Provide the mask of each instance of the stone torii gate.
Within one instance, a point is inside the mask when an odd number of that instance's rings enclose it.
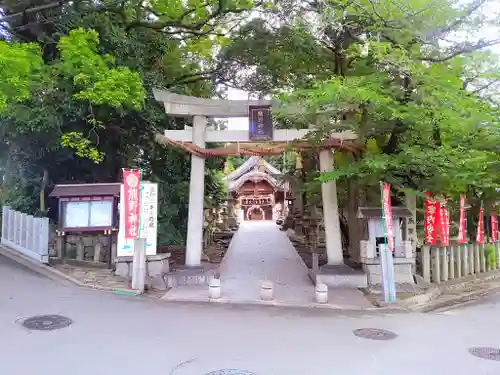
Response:
[[[252,142],[248,130],[216,130],[207,128],[207,118],[249,117],[249,107],[255,106],[259,107],[272,106],[272,102],[263,100],[229,100],[207,99],[187,96],[176,94],[166,91],[154,90],[155,99],[163,103],[167,114],[178,117],[192,117],[192,127],[186,126],[184,130],[165,130],[165,137],[173,141],[190,142],[200,148],[205,148],[206,142],[236,142],[245,143]],[[203,226],[205,158],[192,154],[191,161],[186,255],[186,266],[197,267],[201,265]],[[322,184],[322,197],[328,266],[343,266],[343,258],[337,196],[335,180]],[[290,142],[304,137],[312,130],[284,129],[273,129],[272,142]],[[319,152],[320,171],[325,172],[333,170],[334,159],[331,149],[324,149]],[[356,139],[356,135],[350,131],[331,133],[331,138],[347,141]]]

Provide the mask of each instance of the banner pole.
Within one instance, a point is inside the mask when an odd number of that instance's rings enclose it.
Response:
[[[141,183],[142,181],[142,171],[139,171],[139,212],[138,225],[137,236],[134,240],[133,266],[132,281],[132,289],[138,290],[141,294],[145,292],[146,269],[146,241],[143,235],[142,226],[142,198],[143,188]]]
[[[380,187],[382,208],[382,212],[384,223],[385,230],[384,233],[384,244],[381,246],[379,246],[380,261],[381,265],[381,276],[384,295],[384,299],[386,303],[395,302],[396,300],[396,289],[395,285],[394,264],[392,254],[388,248],[387,227],[387,220],[386,216],[387,214],[384,207],[383,184],[384,183],[380,182]]]

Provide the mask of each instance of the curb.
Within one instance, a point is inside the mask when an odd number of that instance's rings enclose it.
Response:
[[[463,294],[445,299],[441,301],[437,300],[425,306],[422,306],[418,311],[427,313],[444,308],[463,304],[468,302],[476,297],[483,297],[490,293],[500,291],[500,285],[495,287],[481,290]]]
[[[394,305],[390,305],[378,307],[372,307],[350,308],[342,307],[338,305],[320,304],[312,303],[305,305],[300,305],[277,301],[275,300],[271,301],[235,300],[231,300],[224,298],[216,299],[212,299],[208,298],[160,298],[160,302],[173,303],[212,304],[217,305],[250,306],[277,307],[301,309],[327,310],[345,313],[406,313],[406,310]]]
[[[401,308],[406,309],[413,311],[416,311],[420,306],[424,306],[431,303],[442,295],[442,291],[439,287],[433,286],[429,290],[422,294],[411,297],[398,302],[398,304]]]
[[[52,267],[34,260],[22,254],[15,252],[4,246],[0,246],[0,255],[3,255],[16,262],[23,265],[31,270],[58,282],[62,282],[67,285],[70,284],[86,288],[126,295],[135,295],[133,296],[142,295],[135,290],[124,288],[114,288],[102,286],[94,284],[87,284]]]
[[[426,313],[445,308],[463,304],[468,302],[478,297],[485,297],[486,295],[500,291],[500,286],[497,285],[493,287],[474,291],[472,292],[464,293],[460,295],[445,297],[447,296],[443,295],[443,300],[435,300],[430,303],[426,305],[421,306],[417,311]]]
[[[446,294],[451,291],[459,292],[467,287],[481,283],[500,279],[500,273],[497,269],[478,275],[470,275],[464,280],[453,280],[434,286],[428,291],[421,295],[413,297],[401,302],[404,307],[413,311],[420,312],[429,312],[449,306],[464,303],[473,298],[493,292],[500,291],[500,286],[496,286],[477,290],[470,292],[464,290],[461,294],[455,295]],[[440,296],[444,299],[439,300]]]

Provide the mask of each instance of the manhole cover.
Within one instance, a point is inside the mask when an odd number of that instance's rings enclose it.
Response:
[[[354,335],[363,338],[375,340],[391,340],[396,338],[397,334],[393,332],[381,329],[373,328],[361,328],[363,329],[358,329],[353,331]]]
[[[46,331],[59,329],[64,328],[72,324],[72,320],[66,317],[59,315],[40,315],[28,318],[23,321],[22,325],[26,328],[31,330],[35,330]]]
[[[496,348],[486,347],[475,347],[469,349],[469,353],[476,357],[483,359],[491,360],[496,361],[500,361],[500,349]]]
[[[218,370],[207,373],[206,375],[255,375],[255,373],[246,370],[234,369],[220,369],[222,370]]]

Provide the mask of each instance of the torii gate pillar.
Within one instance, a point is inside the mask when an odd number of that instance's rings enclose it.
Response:
[[[321,187],[322,194],[323,212],[325,232],[325,237],[327,256],[327,265],[340,265],[344,264],[342,247],[340,223],[339,217],[336,184],[335,180],[323,183]],[[334,160],[332,150],[323,150],[319,152],[319,164],[321,172],[329,172],[333,170]]]
[[[191,154],[191,165],[189,191],[189,202],[188,213],[187,234],[185,262],[186,266],[195,267],[201,265],[201,259],[203,243],[204,207],[204,187],[205,165],[205,159]],[[205,146],[205,136],[207,117],[198,115],[193,117],[192,138],[192,143],[204,149]]]

